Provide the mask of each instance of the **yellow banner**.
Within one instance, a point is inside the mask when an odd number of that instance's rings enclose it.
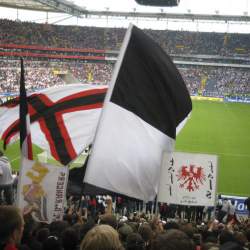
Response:
[[[205,100],[210,101],[223,102],[223,98],[216,97],[212,97],[198,96],[191,96],[191,99],[194,100]]]
[[[53,70],[54,75],[64,74],[68,74],[68,71],[66,70]]]

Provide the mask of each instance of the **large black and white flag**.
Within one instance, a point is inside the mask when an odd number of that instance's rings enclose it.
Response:
[[[157,193],[163,152],[172,152],[175,144],[176,132],[177,127],[182,125],[192,108],[191,100],[184,82],[180,74],[170,58],[155,42],[136,27],[131,25],[126,34],[118,60],[114,70],[112,81],[105,100],[95,139],[91,156],[86,171],[84,182],[107,190],[143,200],[152,200]]]

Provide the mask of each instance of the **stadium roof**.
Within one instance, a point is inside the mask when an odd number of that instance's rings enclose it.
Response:
[[[85,10],[85,9],[70,2],[71,1],[63,0],[21,0],[23,1],[17,0],[0,0],[0,6],[13,8],[17,8],[22,9],[39,11],[52,12],[64,12],[75,16],[79,16],[83,14]]]
[[[250,17],[247,12],[246,15],[227,15],[213,14],[215,15],[207,14],[177,13],[155,12],[155,13],[132,11],[133,12],[111,11],[107,10],[103,11],[94,11],[96,10],[89,11],[85,8],[77,5],[67,0],[5,0],[0,0],[0,6],[23,9],[40,11],[51,12],[58,12],[65,13],[69,14],[73,16],[83,17],[94,16],[103,16],[126,17],[124,18],[131,17],[151,18],[156,19],[175,19],[198,20],[212,20],[230,22],[230,21],[239,22],[250,22]]]
[[[0,0],[0,5],[4,7],[16,8],[23,9],[33,10],[46,11],[55,11],[55,9],[38,2],[39,1],[27,0],[22,1],[18,0]]]

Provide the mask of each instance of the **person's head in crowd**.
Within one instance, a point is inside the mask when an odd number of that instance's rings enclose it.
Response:
[[[20,211],[17,207],[11,206],[0,206],[0,246],[1,248],[8,245],[13,245],[18,244],[21,240],[23,232],[24,226],[24,221]]]
[[[25,224],[25,226],[23,232],[22,240],[22,244],[28,244],[32,241],[30,240],[34,240],[34,239],[33,235],[37,232],[35,231],[38,230],[39,225],[40,224],[32,219],[26,219]]]
[[[105,215],[101,215],[99,219],[99,224],[109,225],[115,229],[117,229],[118,224],[117,220],[115,216],[110,214],[103,214]]]
[[[61,238],[62,233],[68,226],[69,228],[69,224],[65,221],[54,221],[49,225],[50,235],[58,236],[57,237]]]
[[[77,249],[78,241],[79,240],[78,237],[77,232],[72,228],[67,228],[62,234],[62,241],[63,249],[66,250],[73,250]]]
[[[130,221],[126,223],[132,228],[132,229],[134,233],[138,232],[139,224],[139,223],[132,221]]]
[[[164,229],[166,230],[175,229],[179,229],[180,227],[178,223],[171,221],[169,222],[168,222],[164,225]]]
[[[205,244],[206,243],[217,243],[218,241],[216,237],[212,235],[209,236],[204,239]]]
[[[126,242],[126,240],[129,234],[133,233],[133,229],[127,224],[125,223],[118,229],[119,237],[120,235],[120,239],[122,242]]]
[[[124,249],[121,242],[119,238],[118,232],[112,227],[108,225],[97,225],[88,232],[84,238],[81,243],[80,250],[124,250]]]
[[[219,236],[219,241],[220,245],[222,245],[227,242],[231,242],[235,241],[235,239],[233,233],[228,230],[226,230],[226,229],[222,231]]]
[[[236,242],[229,241],[231,242],[227,242],[220,246],[219,250],[243,250],[245,249]]]
[[[38,241],[42,243],[43,242],[47,239],[50,233],[49,229],[45,227],[46,228],[42,228],[37,231],[36,238]]]
[[[35,238],[39,225],[39,223],[34,221],[33,220],[30,216],[30,218],[25,217],[25,225],[21,242],[21,246],[24,247],[26,246],[27,247],[32,250],[41,250],[42,248],[42,242],[39,242],[36,237]],[[20,245],[19,244],[18,249],[20,248]]]
[[[140,225],[138,231],[139,234],[141,235],[143,239],[146,243],[146,245],[150,244],[151,241],[153,237],[153,232],[149,224],[145,223],[144,223]]]
[[[72,226],[71,228],[75,231],[77,236],[78,240],[82,239],[84,237],[81,237],[81,232],[82,226],[88,221],[84,222],[83,224],[79,223],[77,223],[73,225]]]
[[[164,229],[164,225],[166,224],[165,220],[164,222],[161,220],[156,216],[150,221],[150,225],[152,229],[155,233],[159,233],[163,231]]]
[[[213,231],[218,233],[218,234],[222,232],[224,229],[225,231],[225,224],[221,223],[218,224],[218,225],[214,227]]]
[[[180,227],[180,230],[187,234],[189,238],[193,238],[195,231],[194,233],[194,228],[191,223],[187,223],[183,225]]]
[[[126,216],[123,216],[119,219],[118,226],[119,229],[119,225],[123,225],[124,223],[128,222],[129,218]]]
[[[61,250],[63,249],[60,241],[58,237],[56,236],[49,236],[43,243],[43,250]]]
[[[86,223],[83,224],[80,229],[80,239],[83,239],[89,230],[90,231],[95,225],[95,224],[94,220],[90,217],[89,217]]]
[[[250,226],[249,228],[245,230],[245,234],[248,241],[250,244]]]
[[[154,216],[149,222],[149,224],[151,228],[153,231],[157,231],[159,222],[159,218],[156,216]]]
[[[159,234],[156,238],[152,243],[152,250],[194,250],[195,248],[195,246],[192,240],[183,232],[179,230],[173,229],[172,229],[163,234]]]
[[[207,242],[202,245],[202,250],[219,250],[219,245],[215,243],[209,242]]]
[[[147,215],[143,212],[138,216],[143,219],[147,219]]]
[[[126,250],[144,250],[146,246],[145,243],[140,234],[136,233],[132,233],[128,235],[126,241]]]
[[[234,235],[235,241],[239,244],[244,247],[246,244],[248,240],[247,239],[246,235],[242,232],[235,232]]]
[[[240,229],[239,225],[235,224],[232,224],[232,229],[234,232],[239,231],[240,231]],[[234,220],[234,219],[233,218],[233,220]]]

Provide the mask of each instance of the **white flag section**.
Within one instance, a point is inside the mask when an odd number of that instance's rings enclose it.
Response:
[[[189,94],[179,72],[171,60],[160,47],[150,38],[144,34],[141,30],[134,26],[130,26],[126,34],[119,57],[117,61],[110,86],[108,90],[89,161],[87,167],[84,182],[93,186],[146,201],[154,199],[158,191],[158,186],[163,152],[172,152],[175,142],[176,132],[176,128],[188,115],[191,112],[192,106]]]
[[[22,162],[22,167],[21,176],[19,176],[18,193],[18,207],[24,210],[24,212],[29,210],[33,208],[32,217],[37,221],[50,223],[56,220],[61,220],[63,215],[64,209],[64,199],[66,190],[68,175],[68,167],[58,167],[29,160],[23,157]]]
[[[172,156],[167,155],[164,158],[163,166],[162,167],[160,184],[158,198],[159,202],[165,202],[174,204],[194,206],[214,206],[215,202],[216,194],[217,170],[218,167],[217,162],[217,155],[200,154],[196,154],[175,152]]]
[[[106,86],[95,86],[80,84],[69,85],[53,87],[36,92],[28,95],[29,110],[31,125],[32,142],[46,151],[65,166],[74,159],[88,146],[93,143],[95,133],[107,88]],[[5,103],[0,106],[0,137],[7,144],[17,140],[19,137],[19,99],[14,99]]]

